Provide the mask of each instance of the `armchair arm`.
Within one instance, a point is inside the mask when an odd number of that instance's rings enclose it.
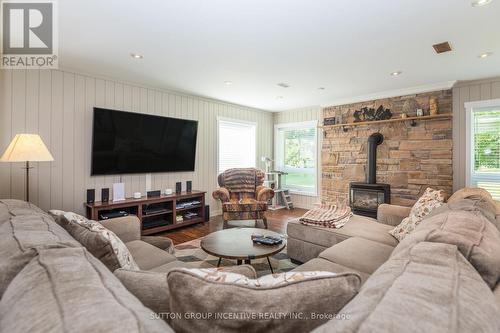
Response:
[[[172,255],[175,253],[175,249],[172,240],[168,238],[159,236],[143,236],[142,235],[141,240],[154,246],[167,252]]]
[[[229,202],[230,200],[230,196],[229,192],[226,188],[222,187],[217,189],[212,193],[212,197],[216,200],[219,200],[224,203],[225,202]]]
[[[266,202],[274,197],[274,190],[268,187],[262,186],[258,186],[256,189],[256,200]]]
[[[378,206],[377,217],[378,222],[392,226],[396,226],[400,224],[403,219],[409,216],[412,207],[407,207],[403,206],[387,204],[382,204]]]
[[[124,243],[132,241],[141,239],[141,225],[140,221],[138,217],[134,215],[127,216],[115,218],[104,220],[99,221],[102,225],[116,234]]]

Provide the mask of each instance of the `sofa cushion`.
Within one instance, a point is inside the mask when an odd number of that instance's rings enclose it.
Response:
[[[400,224],[391,230],[390,229],[390,234],[400,241],[406,237],[409,234],[414,231],[417,225],[428,215],[435,209],[443,205],[445,200],[445,192],[442,190],[435,190],[431,188],[427,188],[424,193],[413,206],[410,211],[409,216],[403,219]]]
[[[393,226],[396,226],[400,224],[404,218],[408,217],[411,211],[411,207],[389,204],[379,204],[377,211],[377,220],[381,223]]]
[[[17,275],[28,262],[37,255],[36,249],[51,248],[76,247],[82,246],[68,234],[65,230],[55,223],[51,217],[45,214],[38,214],[34,209],[35,215],[12,215],[0,225],[0,298],[3,293],[12,279]]]
[[[135,240],[125,244],[138,266],[142,270],[149,270],[174,261],[176,260],[176,257],[161,249],[157,247],[143,241],[139,240]]]
[[[493,294],[475,270],[461,254],[454,245],[423,242],[409,247],[393,256],[374,273],[365,283],[356,297],[339,312],[348,320],[332,320],[318,328],[313,332],[389,332],[463,333],[470,332],[500,332],[499,309],[495,302]]]
[[[263,201],[258,201],[254,199],[250,198],[245,198],[243,199],[230,199],[230,201],[222,203],[222,207],[224,212],[241,212],[262,211],[267,211],[267,203]]]
[[[387,232],[394,227],[379,223],[374,219],[354,214],[351,218],[342,228],[336,229],[302,225],[298,220],[290,221],[287,227],[287,232],[288,236],[294,238],[315,244],[325,247],[329,247],[346,239],[356,236],[392,246],[396,246],[399,242]]]
[[[7,289],[0,302],[0,332],[22,332],[54,332],[173,332],[163,320],[156,320],[153,312],[142,305],[99,260],[95,258],[84,248],[46,249],[38,251],[38,255],[17,275]]]
[[[175,268],[187,268],[189,267],[187,263],[177,260],[153,268],[149,270],[153,272],[163,273],[167,273],[171,270]]]
[[[176,318],[170,322],[176,332],[201,332],[205,331],[220,332],[306,332],[324,322],[325,318],[313,318],[310,314],[327,313],[333,315],[356,294],[360,284],[360,277],[353,273],[336,274],[327,272],[291,272],[264,276],[256,280],[250,280],[242,275],[231,273],[220,273],[213,269],[201,269],[195,270],[177,269],[169,272],[167,278],[171,299],[171,311],[180,314],[180,318]],[[183,315],[187,313],[202,313],[207,316],[200,319]],[[293,317],[294,312],[305,317]],[[279,318],[270,316],[280,314]],[[310,316],[310,320],[303,319]]]
[[[100,260],[112,271],[118,268],[134,269],[138,270],[139,268],[125,244],[111,231],[98,222],[91,220],[72,212],[63,212],[61,222],[60,222],[73,237],[79,242],[93,255]],[[54,214],[55,210],[50,212]]]
[[[170,295],[167,282],[167,272],[139,271],[120,269],[114,270],[114,275],[123,283],[125,287],[143,303],[147,307],[160,315],[165,314],[170,312]],[[224,271],[241,274],[251,279],[255,279],[257,277],[255,271],[251,265],[241,265],[240,266],[222,267],[218,268],[219,271]],[[168,322],[170,318],[167,315],[164,319]]]
[[[316,271],[325,271],[329,272],[338,273],[352,272],[358,274],[361,278],[363,284],[367,279],[368,279],[370,275],[366,273],[355,270],[349,267],[343,266],[328,260],[321,258],[314,258],[299,266],[292,270],[293,272]]]
[[[480,209],[475,209],[476,205],[476,200],[464,199],[446,205],[440,209],[440,213],[425,219],[410,236],[404,239],[394,251],[395,254],[402,251],[420,242],[432,242],[456,245],[462,254],[475,268],[491,288],[495,287],[500,278],[500,231],[485,216]]]
[[[319,257],[349,268],[366,273],[371,274],[383,264],[390,256],[395,247],[380,243],[357,237],[352,237],[327,249],[318,255]]]

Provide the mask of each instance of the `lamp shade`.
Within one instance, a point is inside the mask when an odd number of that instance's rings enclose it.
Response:
[[[53,161],[53,157],[43,142],[40,136],[36,134],[17,134],[9,145],[4,153],[0,158],[0,161],[5,162],[27,162],[34,161],[32,162]]]

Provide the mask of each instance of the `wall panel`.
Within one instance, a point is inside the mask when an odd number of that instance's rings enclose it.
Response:
[[[210,205],[212,216],[220,212],[219,204],[211,198],[211,193],[216,187],[217,139],[216,118],[222,116],[257,122],[257,156],[272,156],[273,113],[226,103],[220,101],[95,77],[61,70],[0,70],[0,150],[4,150],[15,134],[26,132],[39,133],[55,158],[54,162],[34,163],[35,168],[31,170],[30,195],[33,203],[45,210],[52,209],[71,210],[82,213],[87,188],[96,188],[96,200],[100,200],[101,188],[107,187],[112,188],[112,183],[120,180],[120,176],[90,176],[92,110],[94,106],[195,120],[199,121],[196,163],[195,172],[153,174],[152,179],[152,189],[175,188],[175,181],[182,181],[185,189],[185,180],[192,180],[194,189],[207,191],[207,201]],[[25,199],[25,181],[22,163],[0,163],[0,198]],[[145,193],[145,174],[137,175],[122,175],[121,179],[125,182],[127,197],[138,191]],[[259,158],[256,166],[263,168]]]

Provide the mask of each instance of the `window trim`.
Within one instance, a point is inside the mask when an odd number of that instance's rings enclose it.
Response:
[[[489,100],[486,100],[470,102],[463,103],[466,110],[466,175],[466,186],[472,186],[472,181],[471,177],[472,173],[474,160],[472,159],[473,153],[473,148],[471,140],[473,132],[473,113],[476,111],[488,111],[488,109],[497,108],[500,106],[500,99],[493,99]]]
[[[288,190],[291,194],[295,194],[303,196],[317,197],[319,190],[319,151],[318,120],[308,120],[308,121],[281,123],[279,123],[274,125],[274,154],[275,168],[278,168],[277,162],[278,164],[277,152],[279,151],[278,144],[279,146],[278,133],[279,129],[288,128],[309,128],[313,127],[316,129],[315,133],[315,137],[316,151],[314,155],[315,173],[315,178],[314,191],[304,191],[293,189]]]
[[[254,167],[257,167],[258,145],[258,123],[256,122],[248,121],[234,118],[230,118],[221,116],[217,116],[216,120],[217,144],[216,149],[217,153],[216,160],[216,164],[217,176],[223,171],[220,171],[220,122],[230,122],[242,124],[247,125],[251,125],[255,127],[255,150],[254,163]]]

